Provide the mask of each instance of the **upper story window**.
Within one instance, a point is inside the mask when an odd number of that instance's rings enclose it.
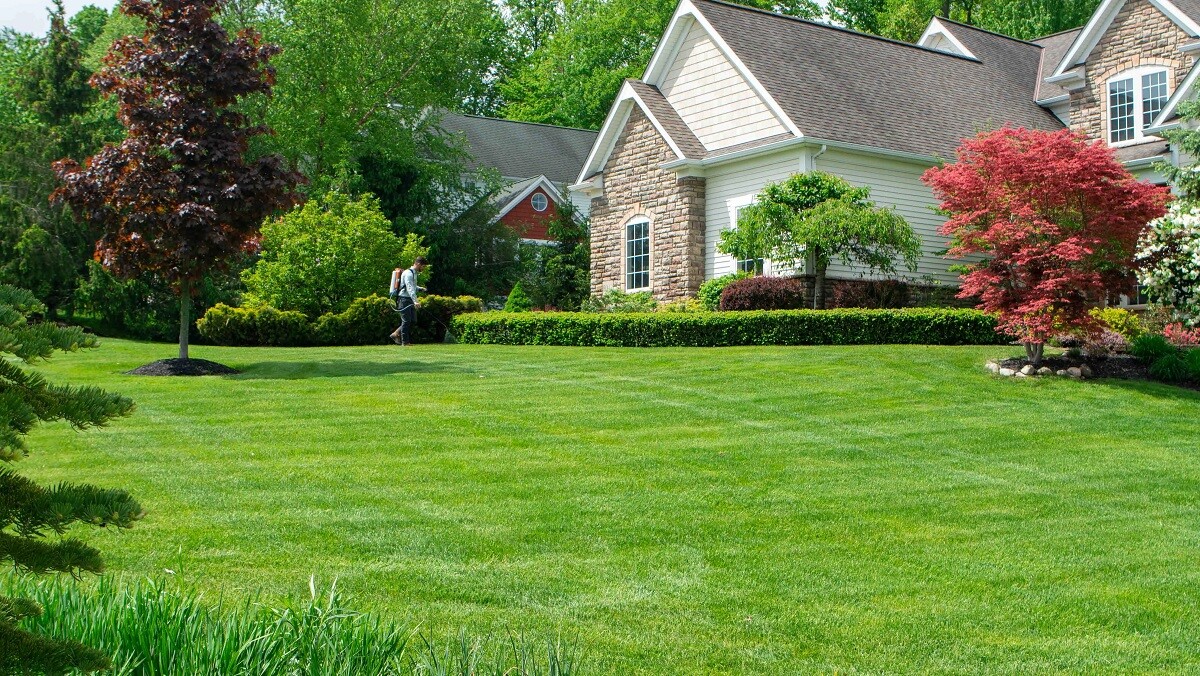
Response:
[[[1109,144],[1122,145],[1141,142],[1149,138],[1143,133],[1163,109],[1169,99],[1168,70],[1163,67],[1148,67],[1125,72],[1109,80],[1107,84],[1108,104],[1108,126]]]
[[[531,199],[532,207],[538,212],[544,212],[548,207],[548,199],[545,194],[538,192],[533,195]]]
[[[626,255],[625,276],[626,291],[641,291],[650,289],[650,222],[644,218],[638,218],[626,224],[625,251]]]

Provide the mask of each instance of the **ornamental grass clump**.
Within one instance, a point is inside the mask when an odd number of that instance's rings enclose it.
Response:
[[[580,673],[581,653],[576,645],[559,640],[533,641],[510,635],[506,640],[470,636],[464,631],[452,640],[424,635],[414,628],[349,609],[335,583],[326,592],[310,579],[309,596],[303,603],[272,605],[251,597],[240,602],[210,601],[193,590],[169,581],[153,580],[124,584],[106,578],[87,590],[58,579],[36,585],[11,577],[0,580],[0,591],[31,597],[48,610],[46,614],[29,622],[36,631],[60,641],[82,641],[112,655],[116,676],[192,676],[196,674],[319,674],[323,676],[410,676],[434,674],[509,674],[513,676],[570,675]]]

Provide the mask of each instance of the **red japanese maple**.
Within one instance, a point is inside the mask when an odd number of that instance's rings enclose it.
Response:
[[[984,261],[966,264],[960,298],[980,297],[982,310],[999,313],[999,330],[1024,342],[1031,362],[1039,363],[1046,340],[1059,331],[1094,332],[1099,326],[1088,310],[1109,295],[1131,287],[1133,259],[1139,234],[1148,222],[1164,214],[1170,191],[1137,180],[1121,165],[1110,148],[1071,131],[1048,132],[1006,128],[965,140],[957,152],[957,162],[928,170],[922,178],[933,190],[950,217],[939,232],[952,238],[949,256],[959,258],[984,253]]]
[[[294,188],[303,177],[287,169],[281,157],[270,156],[247,161],[248,141],[271,130],[252,124],[236,105],[247,96],[271,93],[275,75],[268,61],[280,48],[262,43],[257,33],[249,30],[232,39],[215,19],[223,0],[122,0],[121,11],[146,23],[145,35],[117,40],[91,83],[118,102],[118,120],[128,129],[123,142],[105,147],[81,166],[69,158],[54,165],[63,185],[55,197],[70,204],[81,219],[103,228],[95,257],[123,277],[154,273],[172,282],[181,295],[180,358],[187,358],[192,288],[208,272],[226,265],[231,256],[253,241],[265,216],[293,205],[299,197]]]

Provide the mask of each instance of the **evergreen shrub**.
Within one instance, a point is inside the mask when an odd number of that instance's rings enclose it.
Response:
[[[699,289],[697,298],[705,308],[711,311],[716,311],[720,309],[721,296],[725,288],[734,282],[752,277],[750,272],[738,272],[729,274],[706,281]]]

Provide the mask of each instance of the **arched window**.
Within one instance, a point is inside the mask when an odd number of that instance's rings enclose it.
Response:
[[[1112,78],[1107,82],[1108,108],[1108,138],[1111,145],[1123,145],[1141,142],[1147,139],[1144,131],[1162,111],[1170,97],[1168,68],[1159,66],[1153,66],[1127,71]]]
[[[627,223],[625,227],[625,286],[627,291],[644,291],[650,289],[650,221],[644,217],[637,217]]]

